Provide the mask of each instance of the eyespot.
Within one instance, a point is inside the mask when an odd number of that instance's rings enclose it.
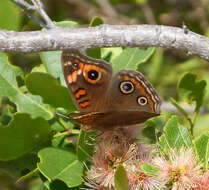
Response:
[[[72,64],[73,69],[77,70],[78,68],[79,70],[79,64],[77,62],[73,61]]]
[[[96,70],[92,69],[90,70],[89,70],[87,74],[88,78],[89,79],[93,81],[98,81],[101,77],[101,73]]]
[[[147,102],[147,98],[143,96],[139,96],[141,97],[138,97],[137,101],[139,105],[144,106],[146,105],[148,101]]]
[[[120,83],[120,91],[124,94],[129,94],[133,92],[135,88],[132,82],[128,81],[124,81]]]

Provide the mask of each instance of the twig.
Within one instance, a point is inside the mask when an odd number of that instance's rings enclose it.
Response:
[[[41,0],[31,0],[33,4],[34,5],[31,5],[23,0],[10,0],[20,7],[29,18],[33,20],[37,23],[42,27],[46,28],[47,29],[54,28],[55,26],[55,25],[48,16],[45,12],[43,8],[43,4],[39,1]],[[36,10],[44,20],[46,23],[46,25],[41,21],[35,17],[30,13],[29,14],[29,10]]]
[[[75,28],[71,29],[63,28],[56,28],[49,30],[45,31],[23,32],[15,32],[3,30],[0,30],[0,51],[5,52],[14,52],[25,53],[45,51],[54,50],[66,50],[70,48],[85,49],[103,47],[148,47],[150,46],[163,47],[167,49],[174,49],[183,51],[187,53],[187,55],[197,55],[205,60],[209,61],[209,38],[199,35],[190,31],[186,34],[182,28],[157,25],[100,25],[102,26],[87,28]]]

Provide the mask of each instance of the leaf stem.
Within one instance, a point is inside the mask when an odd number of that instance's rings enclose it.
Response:
[[[17,183],[18,183],[31,177],[34,176],[34,175],[39,173],[39,169],[37,168],[31,171],[25,175],[19,178],[16,182]]]
[[[66,130],[68,131],[61,132],[54,135],[53,138],[55,138],[69,135],[70,134],[76,134],[76,135],[80,133],[80,130],[75,129],[71,130],[71,129]]]

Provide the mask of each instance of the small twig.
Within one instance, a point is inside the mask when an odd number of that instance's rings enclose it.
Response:
[[[33,6],[34,5],[36,10],[41,16],[45,21],[48,27],[50,28],[54,28],[55,26],[55,25],[48,16],[44,10],[43,5],[40,0],[30,0],[33,2]]]
[[[39,1],[41,0],[31,0],[33,4],[34,5],[31,5],[23,0],[10,0],[13,2],[22,9],[27,16],[31,19],[35,21],[37,23],[42,27],[47,29],[54,28],[55,26],[54,24],[45,12],[43,8],[43,6],[41,2]],[[44,20],[46,23],[46,25],[41,21],[35,17],[30,13],[29,14],[29,10],[36,10]]]

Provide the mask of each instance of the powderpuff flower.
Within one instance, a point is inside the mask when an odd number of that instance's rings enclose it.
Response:
[[[164,180],[168,187],[172,190],[191,190],[198,187],[199,185],[199,181],[201,177],[201,169],[202,165],[198,162],[198,160],[193,151],[190,147],[190,150],[183,147],[178,151],[173,149],[171,151],[168,159],[162,156],[157,156],[154,160],[154,164],[160,168],[159,177]]]
[[[103,140],[96,145],[95,149],[96,149],[95,154],[92,159],[92,163],[94,164],[87,172],[87,177],[88,181],[93,181],[89,184],[95,183],[93,184],[99,184],[100,187],[103,187],[109,190],[110,190],[114,189],[115,185],[114,184],[114,178],[115,172],[117,168],[119,165],[123,165],[125,167],[130,162],[135,159],[138,151],[138,147],[135,143],[131,143],[131,141],[129,137],[123,135],[123,132],[116,131],[118,132],[116,133],[114,132],[110,133],[108,132],[102,135],[103,139]]]
[[[193,190],[209,190],[209,169],[201,178],[199,182],[199,186]]]
[[[153,156],[152,152],[145,152],[140,154],[141,156],[131,164],[127,166],[127,173],[129,181],[129,186],[130,190],[161,190],[165,187],[165,183],[164,180],[163,180],[156,175],[151,175],[142,170],[141,166],[144,164],[152,165],[152,166],[156,168],[156,165],[155,167],[152,161],[153,157]],[[145,146],[143,143],[142,146]]]

